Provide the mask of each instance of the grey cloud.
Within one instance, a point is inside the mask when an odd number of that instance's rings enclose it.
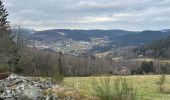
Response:
[[[170,27],[169,22],[170,24],[169,16],[170,18],[170,1],[168,0],[6,0],[5,3],[6,7],[10,14],[9,19],[12,22],[20,21],[23,26],[26,27],[38,29],[59,28],[68,28],[91,29],[95,28],[112,29],[117,28],[121,29],[136,30],[141,30],[149,28],[154,29],[158,29]]]

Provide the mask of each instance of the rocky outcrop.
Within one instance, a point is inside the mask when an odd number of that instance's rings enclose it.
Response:
[[[38,81],[33,78],[29,77],[25,77],[19,76],[15,74],[10,74],[12,75],[9,75],[6,79],[0,80],[0,100],[58,100],[56,95],[47,95],[47,96],[43,93],[46,89],[53,88],[54,85],[49,81],[42,81],[40,80]],[[55,86],[56,88],[56,85]]]

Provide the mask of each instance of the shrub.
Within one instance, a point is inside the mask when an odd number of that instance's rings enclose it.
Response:
[[[126,79],[121,77],[113,80],[112,78],[108,76],[109,77],[104,77],[106,78],[99,80],[101,81],[94,81],[93,84],[93,89],[92,93],[97,97],[102,100],[137,100],[137,95],[136,95],[137,93],[133,86],[128,83]]]
[[[141,70],[146,73],[154,72],[154,68],[153,63],[152,61],[148,62],[144,62],[146,61],[142,62]]]
[[[64,76],[57,73],[54,73],[51,78],[52,78],[52,83],[58,83],[59,84],[63,82]]]

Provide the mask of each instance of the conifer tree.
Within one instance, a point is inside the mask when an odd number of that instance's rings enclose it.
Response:
[[[7,32],[5,31],[9,30],[9,22],[7,20],[8,13],[5,8],[3,4],[2,0],[0,0],[0,28],[1,34],[3,32]]]
[[[3,2],[4,1],[0,0],[0,65],[1,63],[5,64],[4,63],[8,65],[9,65],[10,69],[10,71],[12,70],[12,66],[16,65],[18,61],[18,57],[17,52],[18,54],[17,50],[17,47],[12,36],[12,31],[10,27],[9,22],[7,20],[8,15],[9,15],[6,9],[3,4]]]

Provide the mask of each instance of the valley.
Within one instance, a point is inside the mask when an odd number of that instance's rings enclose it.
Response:
[[[26,32],[28,34],[23,36],[29,47],[35,47],[39,49],[44,49],[53,51],[57,52],[61,51],[69,54],[78,55],[84,53],[100,53],[110,51],[119,51],[126,50],[134,46],[140,46],[144,44],[158,40],[165,37],[170,36],[170,31],[166,30],[154,31],[146,31],[136,32],[120,30],[74,30],[62,29],[58,29],[39,31],[31,31],[33,30],[27,31],[30,29],[23,29],[23,33]]]
[[[126,0],[126,2],[122,0],[0,0],[0,100],[170,100],[170,28],[169,24],[170,0]]]

